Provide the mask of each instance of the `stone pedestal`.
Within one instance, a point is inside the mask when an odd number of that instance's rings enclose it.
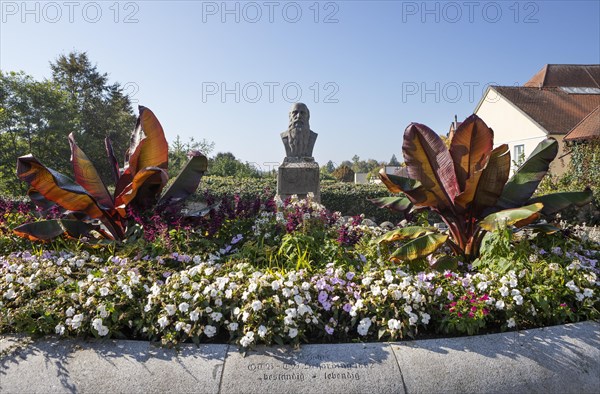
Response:
[[[278,169],[277,188],[278,195],[284,200],[292,195],[296,194],[300,198],[305,198],[310,191],[314,194],[314,201],[320,202],[320,182],[319,175],[320,171],[319,166],[312,158],[286,158]]]

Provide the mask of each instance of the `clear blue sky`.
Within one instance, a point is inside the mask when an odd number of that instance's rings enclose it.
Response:
[[[160,119],[170,141],[177,135],[216,142],[215,152],[230,151],[243,160],[259,164],[263,169],[282,160],[285,152],[278,134],[287,128],[287,112],[293,100],[305,102],[311,111],[311,129],[319,134],[313,155],[321,165],[332,159],[336,164],[357,154],[363,159],[387,160],[395,153],[400,159],[403,129],[412,121],[424,123],[440,133],[446,133],[455,113],[461,120],[473,111],[487,84],[514,85],[524,83],[547,63],[600,64],[600,1],[470,1],[442,2],[404,1],[271,1],[243,2],[177,1],[116,1],[28,2],[2,0],[1,5],[0,68],[5,71],[22,70],[39,79],[50,77],[49,61],[72,50],[86,51],[101,71],[109,73],[111,82],[121,82],[136,102],[152,109]],[[222,97],[223,87],[231,92]]]

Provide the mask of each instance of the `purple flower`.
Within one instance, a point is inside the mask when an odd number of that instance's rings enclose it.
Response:
[[[239,242],[239,241],[243,239],[243,235],[242,234],[238,234],[231,240],[231,244],[234,245]]]
[[[348,272],[346,275],[347,280],[351,281],[354,277],[355,275],[356,274],[352,272]]]
[[[324,291],[321,291],[318,296],[318,301],[322,304],[323,304],[327,301],[328,297],[328,293]]]
[[[328,325],[326,325],[325,328],[326,333],[330,335],[332,335],[334,331],[334,329]]]
[[[348,313],[351,311],[352,307],[353,306],[349,303],[347,303],[343,306],[343,310]]]

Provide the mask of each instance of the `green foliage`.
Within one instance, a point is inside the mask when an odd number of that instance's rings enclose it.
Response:
[[[261,176],[258,170],[248,163],[243,163],[239,160],[230,152],[224,153],[220,152],[213,158],[209,162],[209,174],[215,176],[243,178],[255,178]]]
[[[368,200],[372,198],[387,197],[392,194],[381,184],[356,185],[352,183],[324,182],[321,185],[321,202],[331,211],[338,211],[345,216],[354,216],[364,214],[366,218],[370,218],[379,223],[385,221],[398,222],[405,218],[402,213],[383,210],[378,208]],[[275,179],[269,177],[253,178],[243,178],[207,176],[203,178],[203,192],[194,198],[199,199],[204,199],[204,193],[214,196],[217,201],[225,197],[232,199],[235,194],[239,195],[242,200],[253,201],[257,196],[274,197],[276,193],[277,183]]]
[[[60,172],[69,172],[69,145],[66,138],[72,132],[83,149],[89,153],[89,157],[95,162],[101,178],[106,183],[112,178],[112,170],[104,155],[104,149],[98,149],[103,143],[105,137],[109,136],[118,148],[115,154],[122,158],[128,143],[128,129],[135,119],[129,97],[125,96],[123,89],[118,83],[110,84],[106,73],[101,73],[91,62],[86,53],[73,52],[59,57],[51,64],[52,78],[48,80],[37,81],[22,72],[0,72],[0,188],[5,194],[17,195],[24,192],[22,184],[15,177],[14,166],[18,157],[30,152],[48,166]]]
[[[169,146],[169,168],[168,172],[169,178],[175,178],[184,167],[188,160],[188,154],[193,151],[197,151],[208,157],[214,148],[214,142],[210,142],[204,139],[197,141],[191,136],[187,142],[182,141],[179,135],[177,135],[174,141]]]

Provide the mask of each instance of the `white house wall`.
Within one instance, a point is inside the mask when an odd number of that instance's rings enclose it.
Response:
[[[517,160],[514,156],[515,149],[515,145],[524,145],[524,154],[526,159],[539,143],[548,136],[546,131],[514,105],[498,93],[493,88],[489,88],[486,93],[475,112],[494,132],[494,148],[505,143],[509,145],[511,156],[511,160]]]

